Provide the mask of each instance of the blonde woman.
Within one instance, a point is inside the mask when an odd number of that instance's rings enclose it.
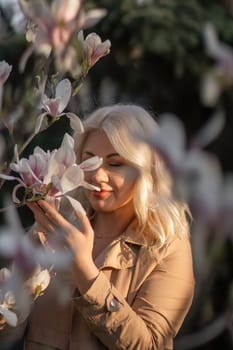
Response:
[[[175,201],[171,195],[171,181],[158,154],[143,141],[156,134],[157,124],[147,111],[137,105],[115,105],[98,109],[84,121],[84,134],[77,136],[77,154],[78,162],[97,155],[103,159],[103,163],[97,170],[86,173],[88,182],[99,187],[100,191],[83,190],[79,197],[88,215],[75,212],[79,226],[64,217],[44,200],[29,205],[41,230],[49,236],[59,228],[63,233],[66,246],[71,250],[73,258],[71,269],[73,290],[69,303],[60,305],[53,290],[53,281],[44,295],[36,301],[29,319],[25,335],[25,350],[59,349],[66,350],[136,349],[143,350],[173,349],[173,340],[179,330],[192,302],[194,283],[191,252],[189,236],[188,213],[186,205]]]

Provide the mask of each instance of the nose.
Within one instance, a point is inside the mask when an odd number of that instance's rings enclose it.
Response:
[[[91,178],[93,183],[99,184],[103,182],[107,182],[108,180],[108,174],[106,170],[102,165],[101,167],[100,167],[92,172]]]

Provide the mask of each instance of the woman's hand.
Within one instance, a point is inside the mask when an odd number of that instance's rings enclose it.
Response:
[[[72,254],[73,258],[72,272],[75,284],[78,288],[81,294],[85,293],[99,273],[98,269],[94,263],[92,256],[94,237],[94,233],[88,217],[78,212],[75,213],[81,228],[80,230],[69,222],[50,204],[44,200],[41,200],[35,203],[29,203],[28,206],[34,213],[35,219],[40,228],[45,234],[48,240],[58,237],[60,243],[61,241],[64,247],[68,247]]]

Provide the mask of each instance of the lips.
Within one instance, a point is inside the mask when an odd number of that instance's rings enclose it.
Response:
[[[100,198],[105,198],[109,196],[112,192],[111,190],[105,190],[101,189],[100,191],[94,191],[92,192],[95,197]]]

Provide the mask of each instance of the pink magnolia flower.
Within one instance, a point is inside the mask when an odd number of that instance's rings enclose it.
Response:
[[[101,39],[96,33],[90,33],[84,40],[83,32],[81,31],[78,36],[79,41],[81,42],[83,53],[83,65],[85,65],[87,71],[102,57],[108,54],[110,50],[111,44],[110,40],[105,40],[103,43]]]
[[[52,1],[51,5],[45,1],[40,1],[36,0],[32,1],[20,0],[20,5],[22,10],[27,18],[28,18],[36,25],[36,29],[34,34],[35,46],[40,51],[49,52],[53,47],[55,48],[61,45],[65,45],[69,40],[72,34],[75,29],[75,21],[79,13],[81,5],[81,1],[75,0]]]
[[[14,187],[13,194],[13,201],[17,203],[21,202],[16,196],[18,189],[23,187],[25,190],[25,195],[23,201],[28,201],[36,200],[43,197],[52,197],[60,199],[66,195],[72,206],[75,206],[76,211],[79,206],[79,202],[74,199],[70,199],[68,193],[80,186],[90,189],[100,190],[96,187],[84,181],[84,171],[90,171],[96,169],[101,165],[102,161],[101,157],[93,157],[85,161],[80,164],[76,164],[76,155],[74,149],[74,140],[70,135],[66,133],[59,149],[45,152],[41,148],[37,146],[34,151],[33,155],[29,156],[29,159],[23,158],[14,163],[9,164],[11,169],[19,173],[20,177],[10,175],[0,174],[0,178],[8,180],[16,180],[20,183]]]
[[[77,131],[82,132],[83,128],[82,124],[79,118],[74,113],[66,112],[68,113],[63,113],[68,104],[71,97],[72,89],[71,83],[68,79],[64,79],[57,84],[55,91],[55,97],[49,98],[43,92],[41,102],[39,107],[46,111],[38,116],[35,128],[35,133],[39,132],[44,119],[48,115],[52,117],[56,120],[60,118],[61,116],[66,115],[70,120],[70,124],[73,129]]]
[[[41,108],[43,108],[47,113],[48,114],[52,116],[57,116],[61,114],[67,106],[71,96],[71,91],[72,89],[70,81],[67,79],[63,79],[65,80],[60,81],[56,87],[55,91],[55,95],[54,98],[48,98],[45,93],[44,95],[43,93],[41,104]]]
[[[16,163],[12,163],[10,164],[10,168],[14,171],[19,173],[22,179],[22,180],[26,186],[31,186],[35,184],[39,184],[42,183],[45,173],[46,175],[47,169],[47,164],[49,159],[51,155],[51,153],[49,150],[46,152],[38,146],[36,146],[34,150],[32,155],[30,155],[28,159],[26,158],[22,158]]]
[[[10,164],[10,169],[18,173],[19,173],[20,177],[12,176],[13,175],[0,174],[0,178],[7,180],[15,180],[20,183],[14,187],[12,195],[13,200],[16,204],[21,202],[17,197],[17,192],[21,187],[28,191],[28,196],[43,195],[46,191],[46,187],[43,183],[43,178],[47,172],[48,166],[48,161],[52,153],[49,151],[46,152],[38,146],[34,150],[33,154],[27,158],[22,158],[16,162]]]
[[[84,161],[79,165],[75,163],[76,157],[74,150],[74,140],[69,134],[65,134],[61,146],[58,150],[53,153],[49,160],[48,165],[48,171],[44,178],[43,182],[48,186],[52,183],[52,187],[48,194],[50,196],[54,196],[58,198],[64,196],[69,200],[71,204],[77,211],[79,207],[82,212],[82,210],[79,205],[79,202],[72,198],[67,194],[75,189],[80,186],[90,189],[100,190],[99,188],[84,181],[84,171],[91,171],[98,168],[102,164],[102,159],[96,156]]]
[[[22,10],[28,19],[29,18],[36,26],[36,30],[34,27],[34,34],[32,37],[36,49],[47,54],[54,48],[64,47],[70,40],[74,32],[85,26],[86,27],[93,25],[101,18],[105,15],[106,11],[100,10],[92,10],[85,14],[83,13],[82,8],[83,0],[68,0],[52,1],[50,5],[46,0],[34,0],[32,1],[20,0],[20,3]]]

